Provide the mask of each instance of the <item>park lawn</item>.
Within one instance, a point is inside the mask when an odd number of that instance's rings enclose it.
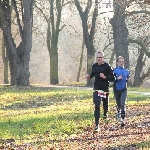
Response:
[[[126,127],[123,129],[120,128],[120,124],[116,121],[115,116],[116,111],[115,108],[115,102],[113,98],[113,94],[110,92],[109,118],[106,120],[101,119],[100,128],[101,126],[101,134],[93,134],[92,130],[94,122],[93,117],[93,113],[92,90],[87,89],[71,88],[72,89],[67,88],[33,87],[22,87],[0,86],[0,107],[1,105],[0,114],[0,143],[2,148],[6,148],[9,142],[14,146],[27,147],[24,149],[28,149],[34,146],[34,149],[40,149],[42,146],[44,149],[48,148],[58,149],[88,149],[97,148],[106,149],[123,148],[148,149],[150,146],[150,131],[149,133],[150,125],[150,96],[138,94],[133,92],[128,94],[127,107]],[[145,91],[149,92],[148,90]],[[102,107],[101,112],[102,114]]]

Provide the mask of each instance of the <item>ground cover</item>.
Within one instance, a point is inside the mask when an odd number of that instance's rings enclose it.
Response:
[[[98,134],[93,133],[92,129],[94,124],[93,119],[93,113],[92,90],[76,88],[61,88],[39,87],[21,87],[1,86],[0,89],[0,149],[15,149],[36,150],[40,149],[47,150],[45,149],[58,150],[96,150],[105,150],[110,149],[115,150],[119,149],[150,150],[150,96],[132,92],[128,92],[127,109],[126,126],[121,129],[120,124],[115,118],[116,109],[115,106],[115,102],[113,98],[113,93],[110,93],[109,117],[106,121],[101,118],[100,124],[101,132]],[[144,91],[149,92],[149,90],[144,89]],[[102,114],[102,107],[101,112]]]

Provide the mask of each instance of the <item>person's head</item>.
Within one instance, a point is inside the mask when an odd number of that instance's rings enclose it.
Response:
[[[124,58],[121,56],[120,55],[117,59],[117,62],[118,66],[124,67]]]
[[[98,51],[95,53],[96,61],[98,64],[102,64],[104,61],[104,52],[100,51]]]

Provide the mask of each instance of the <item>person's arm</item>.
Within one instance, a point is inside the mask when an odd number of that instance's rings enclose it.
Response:
[[[128,74],[127,72],[127,81],[130,82],[130,74],[129,70],[127,70]]]
[[[92,65],[92,72],[91,73],[86,75],[86,79],[90,79],[95,76],[94,65]]]
[[[118,81],[117,80],[117,77],[116,70],[113,71],[115,78],[114,82]]]
[[[115,75],[114,72],[111,66],[109,64],[107,71],[108,69],[108,77],[107,75],[105,79],[109,81],[115,81],[116,77],[115,79]]]
[[[116,86],[116,82],[117,82],[115,70],[113,70],[114,76],[115,76],[115,80],[113,82],[113,86],[114,98],[115,96]]]
[[[95,65],[93,63],[92,67],[92,71],[90,75],[90,79],[95,76]]]

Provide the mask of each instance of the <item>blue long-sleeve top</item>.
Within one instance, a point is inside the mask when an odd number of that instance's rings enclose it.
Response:
[[[115,80],[116,85],[115,86],[116,90],[121,90],[127,88],[127,82],[129,77],[130,79],[130,75],[129,70],[124,68],[125,67],[118,66],[118,67],[114,69],[114,73],[116,77],[116,82]],[[118,80],[118,78],[117,80],[118,76],[122,76],[123,78]]]

